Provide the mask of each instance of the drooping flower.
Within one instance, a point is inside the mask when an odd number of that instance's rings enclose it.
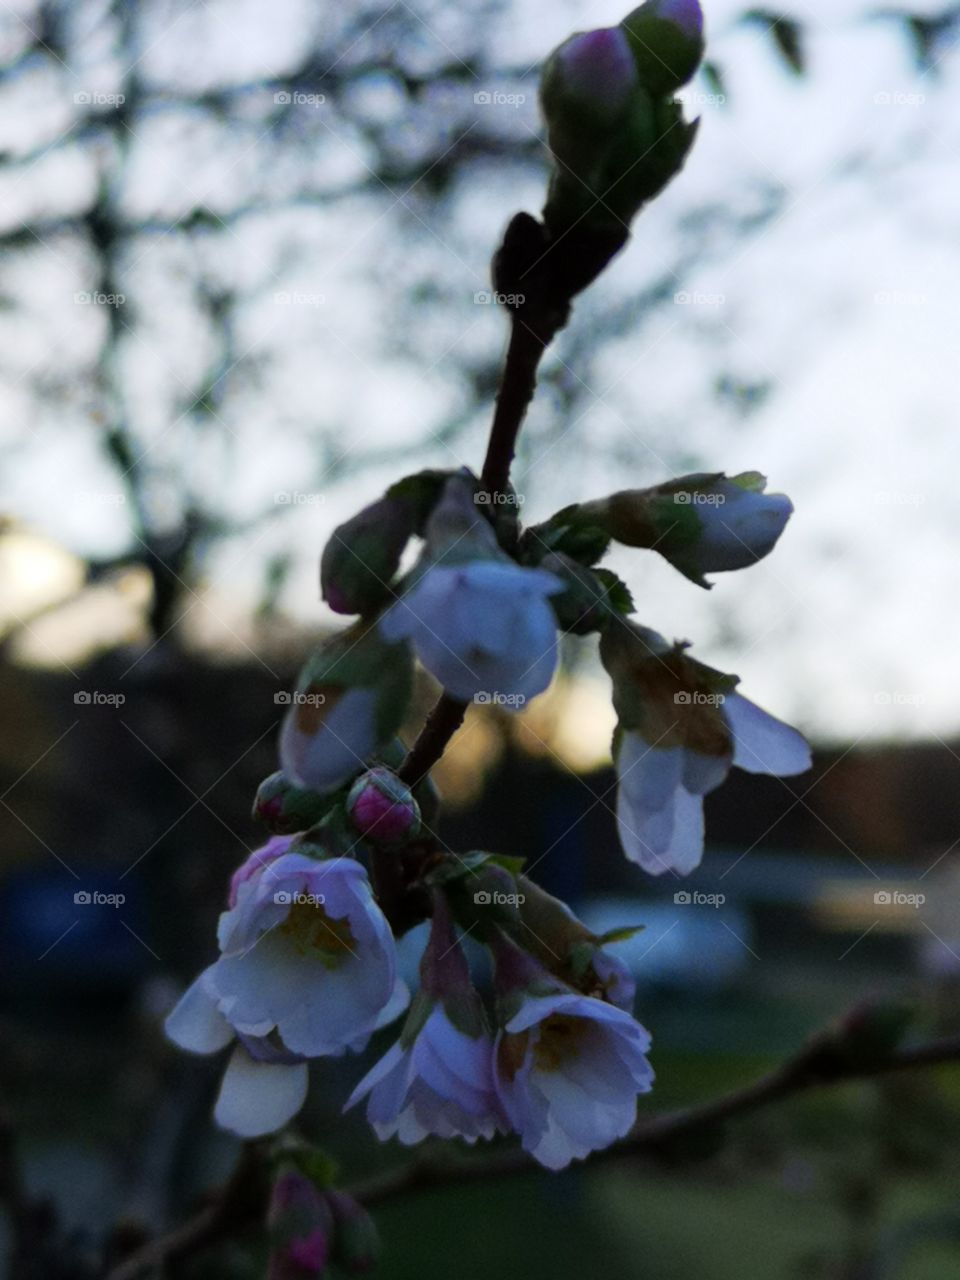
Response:
[[[669,871],[687,875],[701,862],[704,838],[703,796],[722,784],[733,765],[750,772],[789,777],[806,771],[811,765],[810,747],[799,732],[773,717],[735,691],[737,681],[688,657],[682,645],[669,645],[661,635],[630,623],[607,629],[601,641],[601,656],[614,681],[614,703],[620,719],[615,747],[618,782],[617,815],[621,843],[628,858],[654,876]]]
[[[550,894],[525,875],[517,875],[515,885],[519,901],[515,926],[509,917],[505,917],[500,927],[510,934],[515,942],[537,959],[544,968],[566,985],[583,994],[593,995],[629,1012],[633,1009],[636,983],[627,966],[603,945],[610,937],[596,935],[578,918],[567,904]],[[628,927],[613,932],[616,938],[629,937],[636,929]]]
[[[727,478],[723,473],[684,476],[647,489],[621,491],[570,509],[572,519],[587,525],[595,524],[624,545],[655,550],[682,573],[700,586],[708,586],[704,574],[737,570],[751,566],[772,551],[793,511],[793,504],[785,494],[764,492],[767,480],[757,472],[750,472]]]
[[[218,931],[222,956],[192,984],[166,1022],[167,1035],[183,1048],[200,1053],[216,1052],[236,1037],[238,1041],[226,1072],[214,1115],[220,1124],[248,1138],[271,1132],[285,1124],[305,1101],[308,1058],[362,1050],[373,1031],[398,1015],[408,1001],[406,987],[397,979],[394,941],[388,923],[374,900],[364,868],[349,857],[318,860],[287,851],[237,883],[234,905],[221,916]]]
[[[496,946],[497,980],[504,1021],[495,1046],[494,1077],[497,1093],[510,1124],[520,1136],[524,1148],[544,1166],[557,1171],[626,1135],[635,1122],[637,1097],[651,1090],[655,1075],[646,1056],[650,1046],[649,1034],[628,1012],[608,1002],[564,988],[537,969],[510,944]]]
[[[437,566],[428,570],[414,589],[394,604],[381,621],[381,631],[388,640],[410,639],[420,661],[453,697],[466,701],[480,694],[500,694],[511,700],[503,704],[514,709],[544,690],[551,681],[558,659],[556,622],[547,597],[563,588],[556,575],[494,560],[454,566]]]
[[[515,709],[547,687],[556,668],[558,655],[556,620],[547,598],[563,589],[563,584],[554,574],[517,565],[500,551],[492,526],[474,501],[475,485],[467,476],[451,478],[427,525],[424,559],[410,587],[380,619],[380,632],[388,642],[409,640],[420,661],[453,697],[467,701],[478,695],[503,695],[505,705]]]
[[[421,986],[400,1039],[359,1083],[347,1103],[347,1109],[369,1095],[366,1116],[382,1141],[396,1135],[405,1146],[418,1143],[430,1134],[444,1138],[461,1137],[470,1143],[492,1136],[504,1124],[494,1088],[492,1067],[493,1043],[444,899],[436,892],[431,934],[421,965]]]

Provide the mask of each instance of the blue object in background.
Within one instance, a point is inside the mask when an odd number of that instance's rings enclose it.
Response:
[[[58,985],[91,988],[133,985],[153,963],[148,944],[142,885],[132,875],[122,879],[114,870],[87,870],[79,880],[65,871],[29,870],[13,872],[0,881],[0,984],[5,986]]]

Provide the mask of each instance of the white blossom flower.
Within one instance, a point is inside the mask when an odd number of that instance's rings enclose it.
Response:
[[[321,861],[287,851],[234,884],[234,905],[221,916],[219,930],[221,956],[192,984],[166,1022],[167,1034],[180,1046],[195,1053],[213,1053],[237,1038],[215,1111],[217,1122],[247,1138],[271,1132],[286,1123],[302,1104],[307,1091],[307,1058],[362,1050],[374,1030],[396,1017],[409,1000],[405,985],[397,978],[394,940],[387,921],[374,900],[363,866],[348,857]]]
[[[618,781],[617,817],[621,843],[628,858],[654,876],[669,871],[687,875],[701,862],[704,838],[703,796],[723,783],[733,764],[749,772],[789,777],[806,771],[811,765],[810,747],[800,733],[737,693],[727,693],[718,707],[730,736],[730,749],[720,754],[707,754],[690,746],[650,744],[638,731],[624,731],[616,758]]]
[[[655,1076],[646,1056],[651,1037],[627,1012],[606,1002],[572,991],[526,998],[497,1037],[494,1062],[495,1086],[508,1120],[521,1137],[523,1147],[540,1163],[555,1171],[625,1136],[635,1122],[637,1096],[650,1090]]]
[[[367,1118],[382,1141],[396,1135],[403,1145],[414,1145],[430,1134],[443,1138],[462,1137],[471,1144],[479,1137],[489,1138],[504,1124],[494,1088],[492,1067],[493,1043],[486,1031],[472,1037],[454,1026],[441,1003],[436,1004],[410,1045],[395,1043],[357,1086],[347,1103],[348,1109],[368,1095]]]
[[[687,563],[695,576],[713,572],[730,571],[748,567],[767,555],[774,547],[793,512],[793,504],[786,495],[779,493],[765,493],[762,486],[746,487],[734,479],[722,478],[713,484],[706,494],[694,494],[714,498],[719,501],[698,504],[695,509],[700,524],[699,537],[686,553]],[[680,558],[678,551],[673,558],[676,564]]]
[[[549,684],[557,664],[557,627],[548,597],[564,588],[555,574],[492,559],[473,561],[458,565],[436,565],[426,571],[421,579],[385,613],[380,623],[381,634],[390,642],[408,638],[422,664],[433,674],[451,696],[466,701],[481,693],[504,695],[513,708],[543,691]]]

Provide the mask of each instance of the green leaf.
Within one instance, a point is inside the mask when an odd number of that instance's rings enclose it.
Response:
[[[616,613],[626,616],[632,613],[635,606],[630,590],[617,574],[607,568],[594,568],[593,572],[607,590],[606,601]]]

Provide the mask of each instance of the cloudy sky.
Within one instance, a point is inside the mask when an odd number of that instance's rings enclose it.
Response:
[[[699,591],[652,555],[618,553],[610,561],[632,585],[643,622],[694,642],[698,656],[742,675],[744,691],[823,738],[954,735],[960,727],[960,678],[957,673],[955,365],[960,297],[960,53],[944,40],[929,71],[918,67],[902,22],[866,17],[867,6],[818,0],[788,10],[805,24],[806,76],[791,76],[762,26],[736,22],[743,6],[717,0],[706,5],[710,57],[722,72],[722,89],[702,78],[686,94],[703,127],[687,170],[637,223],[628,249],[582,303],[548,363],[515,475],[529,520],[572,500],[694,469],[761,470],[795,501],[796,513],[775,555],[745,574],[720,576],[712,592]],[[292,550],[296,561],[282,604],[300,619],[320,622],[315,563],[324,533],[395,477],[384,454],[422,439],[425,451],[406,466],[480,464],[487,413],[469,414],[447,443],[437,440],[465,403],[464,365],[487,358],[503,343],[504,318],[474,298],[486,285],[488,255],[509,215],[541,204],[545,166],[503,162],[467,166],[440,205],[369,180],[371,158],[356,120],[393,122],[397,152],[415,155],[419,136],[389,73],[369,73],[351,87],[351,123],[336,103],[290,103],[323,142],[299,154],[274,149],[261,126],[269,89],[238,97],[230,143],[204,113],[158,107],[137,120],[116,196],[119,209],[161,229],[132,248],[122,267],[137,309],[121,353],[127,412],[156,475],[152,501],[175,506],[185,488],[253,527],[212,550],[203,571],[215,607],[235,619],[256,602],[267,557]],[[36,245],[0,263],[0,428],[10,440],[2,509],[30,529],[84,555],[111,555],[129,546],[129,517],[91,426],[98,408],[88,383],[103,331],[103,308],[73,300],[90,285],[90,257],[69,233],[41,228]],[[116,159],[69,137],[76,93],[111,93],[123,68],[80,32],[84,60],[7,77],[0,146],[15,160],[0,176],[6,227],[85,207],[100,174],[117,175]],[[137,68],[147,88],[162,95],[279,76],[296,64],[313,33],[343,21],[343,9],[279,0],[267,6],[234,2],[152,6]],[[538,132],[535,63],[571,30],[618,20],[617,3],[567,5],[521,0],[483,31],[491,66],[510,66],[509,76],[479,75],[467,94],[420,103],[457,137],[494,128],[522,143]],[[233,336],[238,355],[216,410],[224,431],[198,430],[189,392],[218,355],[194,305],[196,272],[238,294]],[[402,56],[427,71],[465,53],[477,32],[446,6],[402,2],[414,33]],[[269,211],[236,220],[202,248],[162,229],[194,201],[223,213],[252,192]],[[338,58],[389,59],[382,10]],[[314,190],[344,194],[330,204],[281,207],[308,171]],[[0,42],[13,57],[33,10],[7,11]],[[613,314],[627,319],[579,364],[579,346]],[[631,301],[659,289],[660,303],[631,316]],[[323,428],[327,450],[318,466],[316,432]]]

